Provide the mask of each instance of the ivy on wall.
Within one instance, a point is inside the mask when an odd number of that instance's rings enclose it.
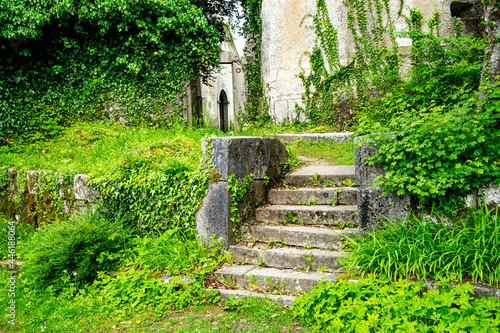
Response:
[[[337,29],[333,26],[325,0],[317,0],[317,13],[313,17],[314,26],[317,37],[317,43],[310,55],[311,71],[309,75],[304,71],[299,74],[305,89],[303,96],[304,108],[298,108],[298,112],[303,112],[312,123],[334,126],[341,130],[350,128],[355,124],[354,113],[358,104],[367,100],[370,96],[371,86],[381,83],[387,84],[397,77],[399,65],[399,56],[390,14],[388,1],[372,0],[368,1],[352,0],[345,0],[344,4],[347,8],[348,28],[351,32],[354,48],[354,53],[346,57],[346,65],[341,65],[338,43],[339,38]],[[371,22],[367,22],[370,16]]]

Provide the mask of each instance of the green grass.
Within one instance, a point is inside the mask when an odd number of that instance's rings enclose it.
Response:
[[[190,285],[166,285],[143,272],[130,270],[125,273],[119,272],[116,277],[105,274],[98,283],[83,289],[75,288],[68,280],[68,287],[59,294],[55,294],[50,290],[37,292],[30,289],[30,283],[22,274],[17,281],[15,326],[9,325],[7,316],[0,316],[0,332],[49,332],[53,333],[80,332],[263,332],[299,332],[306,331],[294,321],[292,309],[279,306],[267,300],[253,299],[220,303],[214,294],[208,295],[199,280]],[[5,310],[10,299],[6,292],[0,295],[0,304]],[[4,282],[7,277],[6,270],[1,270],[0,276]]]
[[[144,127],[126,127],[106,122],[97,123],[80,123],[67,128],[62,135],[55,139],[40,141],[30,145],[13,146],[9,148],[5,146],[0,148],[0,166],[34,169],[45,169],[57,171],[63,173],[82,173],[94,175],[100,175],[108,173],[128,155],[139,154],[149,156],[152,162],[160,164],[173,159],[186,164],[198,166],[201,153],[201,140],[204,135],[214,133],[214,130],[201,130],[171,129]]]
[[[355,158],[354,157],[354,142],[349,142],[342,144],[336,144],[322,141],[314,142],[302,140],[304,141],[296,141],[290,144],[292,148],[297,155],[320,160],[332,165],[354,165]]]
[[[392,278],[415,276],[420,279],[433,278],[437,280],[442,279],[461,282],[467,280],[487,282],[495,286],[500,285],[500,223],[498,211],[489,211],[486,206],[481,209],[473,209],[467,213],[466,217],[452,223],[445,222],[438,216],[436,222],[416,217],[398,223],[392,222],[385,222],[383,230],[368,233],[368,237],[357,236],[351,239],[347,244],[346,250],[351,251],[343,261],[350,271],[372,272],[384,274]]]
[[[95,122],[93,123],[77,123],[65,129],[61,135],[56,138],[40,141],[30,144],[6,146],[0,147],[0,166],[7,167],[25,168],[29,170],[45,169],[71,175],[80,173],[98,176],[109,173],[128,156],[141,155],[150,158],[151,163],[161,165],[174,160],[197,168],[200,164],[201,146],[201,140],[205,135],[228,136],[240,135],[245,136],[259,136],[287,132],[300,132],[308,128],[271,125],[260,127],[250,125],[238,132],[223,133],[213,128],[197,129],[177,128],[173,129],[146,127],[132,127],[128,128],[111,122]],[[354,155],[352,143],[344,145],[332,145],[321,143],[314,144],[305,142],[296,145],[299,154],[323,158],[336,164],[353,164]],[[322,127],[309,129],[309,131],[329,131]]]

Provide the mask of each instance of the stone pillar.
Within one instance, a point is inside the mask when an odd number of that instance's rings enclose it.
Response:
[[[220,137],[211,142],[212,148],[209,160],[220,177],[219,181],[209,185],[209,190],[197,215],[197,230],[199,238],[209,243],[212,237],[222,240],[226,246],[232,244],[236,236],[233,232],[230,209],[231,205],[231,196],[227,190],[229,176],[234,175],[238,181],[245,179],[251,172],[254,180],[250,185],[243,200],[239,205],[240,221],[244,223],[255,219],[255,208],[267,203],[268,190],[282,180],[283,174],[283,167],[287,161],[288,155],[286,149],[278,139],[272,138],[248,137]]]
[[[385,171],[381,165],[367,165],[365,159],[371,157],[378,151],[377,145],[373,142],[368,141],[367,135],[355,138],[355,163],[356,183],[358,186],[358,221],[360,230],[369,231],[376,229],[381,224],[381,220],[389,219],[396,220],[402,220],[406,218],[411,208],[411,201],[409,195],[399,196],[394,192],[383,196],[383,187],[373,188],[376,177],[385,175]]]

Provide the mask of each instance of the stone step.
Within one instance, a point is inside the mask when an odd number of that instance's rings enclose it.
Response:
[[[289,143],[295,141],[321,141],[330,142],[336,144],[349,142],[354,140],[353,132],[343,132],[339,133],[317,133],[295,134],[291,134],[287,133],[281,134],[276,134],[276,138],[280,140],[285,143]]]
[[[285,175],[284,179],[285,181],[285,185],[292,186],[318,186],[325,185],[325,180],[329,180],[330,185],[343,186],[342,182],[350,180],[354,184],[356,180],[355,171],[355,165],[350,166],[310,166],[299,169],[289,174]],[[314,181],[316,177],[318,181]],[[326,185],[328,185],[327,181]]]
[[[234,263],[240,263],[256,265],[264,265],[269,267],[293,269],[308,269],[316,271],[320,269],[335,271],[341,269],[342,265],[338,261],[346,252],[331,251],[314,249],[288,248],[284,247],[280,248],[264,249],[256,247],[250,247],[242,245],[234,245],[229,247],[228,251],[232,253],[232,259]]]
[[[276,290],[281,291],[296,292],[300,293],[309,292],[323,279],[335,283],[337,279],[342,273],[331,273],[307,272],[295,271],[287,269],[268,268],[260,267],[253,265],[235,265],[224,267],[215,272],[215,276],[218,281],[230,286],[237,286],[249,289],[262,289],[270,291]]]
[[[272,189],[269,193],[269,203],[275,205],[291,205],[300,204],[304,205],[308,203],[314,202],[318,205],[328,205],[332,204],[341,205],[357,205],[357,188],[353,187],[327,187],[325,188],[302,188],[288,189],[284,188],[280,189]]]
[[[219,289],[215,289],[219,292],[219,295],[222,300],[227,300],[231,297],[237,300],[241,298],[249,298],[251,297],[268,299],[280,305],[287,306],[293,306],[296,296],[284,295],[280,295],[266,294],[244,290]]]
[[[272,205],[256,209],[256,220],[265,222],[286,223],[313,225],[326,225],[345,226],[351,224],[357,226],[357,206],[331,206],[327,205],[309,206],[275,205]]]
[[[268,242],[270,241],[281,242],[287,245],[304,247],[309,246],[313,248],[336,250],[342,250],[342,245],[343,235],[348,236],[352,236],[358,233],[358,229],[350,228],[345,230],[321,228],[308,226],[288,226],[278,225],[254,224],[247,227],[244,236],[244,240],[248,242]]]

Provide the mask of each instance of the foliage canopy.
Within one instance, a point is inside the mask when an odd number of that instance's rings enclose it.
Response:
[[[197,71],[204,75],[208,75],[209,70],[218,64],[217,49],[220,33],[216,28],[210,25],[202,10],[187,0],[160,0],[146,1],[106,0],[102,1],[22,0],[8,1],[2,0],[0,16],[0,137],[3,143],[7,143],[20,134],[41,131],[41,135],[54,135],[60,130],[59,126],[76,118],[92,120],[113,112],[115,116],[126,116],[129,124],[145,123],[170,124],[176,119],[180,109],[177,102],[184,83]]]

